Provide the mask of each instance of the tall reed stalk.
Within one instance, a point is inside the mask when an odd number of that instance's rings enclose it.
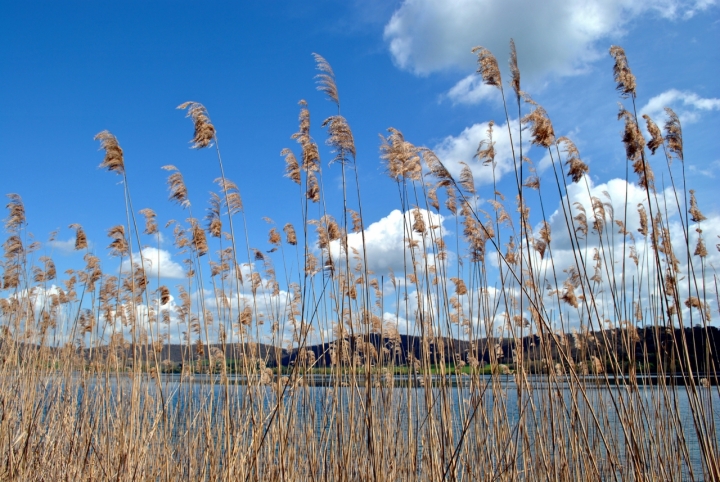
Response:
[[[219,176],[203,221],[193,213],[181,170],[167,165],[169,196],[190,217],[160,227],[154,210],[145,207],[143,234],[138,228],[121,147],[111,132],[97,135],[105,154],[101,167],[121,175],[126,218],[109,229],[109,254],[124,266],[120,272],[101,267],[101,256],[90,249],[82,226],[71,224],[86,264],[59,281],[50,252],[29,235],[22,197],[9,194],[0,297],[0,471],[3,480],[453,480],[720,480],[717,369],[720,333],[710,320],[720,292],[708,264],[703,228],[706,219],[687,185],[680,120],[669,108],[664,132],[646,115],[642,117],[650,139],[644,139],[636,107],[636,81],[622,47],[612,47],[627,164],[621,201],[597,190],[573,140],[556,134],[548,112],[521,89],[518,55],[511,40],[511,98],[507,99],[497,60],[487,48],[475,47],[480,77],[501,92],[512,164],[510,192],[500,193],[496,124],[491,122],[474,158],[462,163],[456,176],[431,149],[414,145],[392,126],[381,140],[380,158],[397,196],[398,228],[402,229],[402,270],[374,272],[373,246],[363,214],[359,172],[368,159],[358,155],[349,121],[343,116],[335,74],[326,58],[315,54],[318,88],[332,103],[332,113],[323,121],[331,160],[325,163],[312,135],[309,103],[301,100],[296,150],[284,148],[285,175],[299,190],[294,223],[270,221],[269,233],[250,233],[239,186],[227,178],[217,134],[206,107],[194,101],[181,104],[194,124],[193,148],[215,148]],[[163,228],[184,260],[185,282],[169,288],[141,236],[149,236],[159,253]],[[326,169],[341,178],[341,203],[326,195],[322,179]],[[551,160],[551,170],[542,178],[528,154],[540,151]],[[475,185],[474,175],[486,168],[493,188]],[[560,207],[555,218],[545,209],[558,199]]]

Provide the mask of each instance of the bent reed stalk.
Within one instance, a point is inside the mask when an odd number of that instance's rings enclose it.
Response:
[[[567,137],[557,137],[548,113],[520,88],[518,57],[511,40],[510,82],[517,104],[517,119],[510,116],[497,59],[486,48],[474,48],[483,82],[500,90],[513,161],[514,192],[499,192],[493,121],[474,159],[466,159],[456,177],[432,150],[414,145],[392,126],[381,140],[380,158],[397,190],[403,241],[402,272],[372,272],[358,173],[360,166],[349,121],[341,115],[339,90],[330,62],[315,53],[318,87],[338,110],[323,122],[334,158],[325,169],[312,136],[309,104],[301,100],[296,151],[285,147],[286,178],[297,185],[300,227],[282,219],[285,243],[273,220],[268,234],[249,233],[239,187],[226,177],[215,128],[205,107],[195,101],[180,104],[194,123],[193,148],[216,147],[219,193],[212,193],[204,223],[194,216],[181,172],[168,165],[170,199],[190,213],[185,221],[170,220],[165,226],[184,261],[186,280],[174,290],[163,283],[162,267],[147,263],[131,200],[125,157],[117,139],[106,130],[96,136],[106,154],[101,167],[123,176],[126,220],[108,230],[110,254],[120,260],[122,271],[102,270],[102,260],[90,251],[83,227],[71,223],[86,264],[59,281],[53,260],[29,234],[22,197],[9,194],[0,297],[0,473],[3,480],[406,480],[410,481],[541,480],[720,480],[718,453],[718,355],[720,332],[712,324],[712,303],[719,304],[717,280],[708,270],[701,212],[693,190],[687,190],[680,120],[670,109],[664,132],[645,114],[650,141],[644,140],[635,106],[636,81],[622,47],[612,47],[613,73],[622,101],[623,142],[628,163],[623,201],[595,191],[576,145]],[[326,203],[322,173],[339,163],[343,203]],[[551,180],[542,180],[527,152],[530,143],[551,159]],[[160,247],[161,231],[154,210],[145,208],[145,233]],[[492,173],[492,191],[477,188],[473,176],[480,168]],[[561,203],[555,225],[544,209],[556,197]],[[667,172],[671,187],[656,190],[659,170]],[[443,221],[454,222],[454,241]],[[240,213],[244,234],[232,222]],[[276,262],[282,262],[284,280],[276,274]]]

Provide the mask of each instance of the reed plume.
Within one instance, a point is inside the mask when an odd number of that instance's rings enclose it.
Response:
[[[525,102],[533,106],[533,110],[521,118],[521,123],[529,127],[531,131],[531,143],[538,146],[546,148],[550,147],[555,140],[554,129],[545,109],[534,101],[526,94],[524,97]]]
[[[385,163],[386,169],[389,176],[397,181],[402,179],[415,180],[419,180],[422,172],[422,168],[418,149],[409,142],[405,141],[403,134],[399,130],[392,128],[388,128],[390,135],[386,138],[381,135],[381,158]]]
[[[192,238],[191,243],[196,252],[198,256],[203,256],[208,253],[209,248],[207,243],[207,239],[204,231],[200,226],[196,218],[189,218],[187,221],[189,222],[191,227],[190,229]]]
[[[623,97],[636,96],[636,80],[629,67],[624,49],[618,46],[611,46],[609,51],[615,62],[613,68],[614,79],[617,84],[617,89]]]
[[[663,139],[662,134],[659,128],[655,123],[650,117],[649,115],[645,114],[642,117],[646,120],[646,124],[649,135],[650,134],[651,138],[649,142],[647,142],[647,146],[653,156],[659,147],[663,145]]]
[[[639,176],[638,184],[642,187],[649,189],[654,189],[654,174],[650,166],[646,161],[644,153],[645,140],[641,133],[635,117],[621,105],[619,110],[618,119],[624,119],[625,127],[622,140],[625,146],[626,154],[627,159],[633,163],[633,170]]]
[[[476,46],[470,51],[477,55],[477,59],[478,67],[476,72],[481,74],[484,83],[488,85],[497,87],[502,90],[502,85],[501,76],[497,61],[493,54],[485,48],[480,46]]]
[[[521,96],[520,79],[520,70],[519,72],[515,43],[512,38],[510,41],[510,52],[509,65],[511,73],[512,78],[510,83],[517,96]]]
[[[321,73],[316,75],[316,79],[318,85],[317,89],[327,95],[327,97],[339,107],[339,96],[335,80],[335,75],[329,63],[319,54],[313,53],[313,56],[316,62],[316,67]]]
[[[158,288],[158,293],[159,291],[160,295],[159,301],[160,305],[166,305],[170,302],[171,298],[170,289],[166,286],[163,285]]]
[[[156,213],[152,209],[148,208],[143,209],[138,212],[143,215],[145,219],[145,226],[144,233],[148,235],[157,234],[158,232],[158,227],[156,219]]]
[[[101,149],[105,151],[105,156],[103,162],[98,166],[101,168],[106,169],[111,172],[115,172],[120,175],[124,175],[125,171],[123,155],[123,151],[119,145],[115,136],[108,131],[104,130],[96,135],[93,140],[100,140]]]
[[[283,228],[284,233],[285,231],[286,238],[286,242],[291,245],[296,245],[297,243],[297,239],[295,230],[291,223],[287,223]]]
[[[475,156],[483,165],[495,165],[495,143],[493,140],[493,133],[494,121],[490,120],[488,124],[487,135],[487,139],[483,139],[479,144]]]
[[[182,110],[187,110],[186,116],[191,118],[194,124],[194,137],[190,142],[194,145],[190,146],[195,149],[200,149],[211,146],[213,140],[215,136],[215,129],[209,118],[206,108],[200,103],[192,101],[187,101],[176,108]]]
[[[25,209],[21,197],[17,194],[12,193],[7,195],[10,200],[6,207],[9,211],[9,215],[5,220],[5,229],[10,232],[18,232],[21,227],[25,222]]]
[[[322,124],[322,127],[327,127],[329,136],[326,142],[331,148],[335,156],[330,162],[334,162],[347,163],[355,159],[356,153],[353,135],[346,119],[339,115],[328,117]]]
[[[166,165],[161,168],[172,173],[169,176],[167,180],[168,189],[170,193],[169,200],[173,201],[179,204],[181,207],[186,208],[190,207],[190,202],[188,198],[188,192],[182,175],[176,167],[172,165]]]
[[[695,190],[689,190],[690,198],[690,207],[689,212],[691,216],[690,217],[691,221],[698,223],[707,219],[707,218],[700,210],[698,206],[695,194]]]
[[[208,232],[212,237],[219,238],[222,233],[221,208],[222,204],[222,197],[211,191],[210,206],[207,210],[207,213],[205,217]]]
[[[580,180],[589,170],[588,166],[580,159],[578,150],[574,143],[567,137],[564,136],[557,139],[557,145],[564,145],[563,151],[566,153],[566,160],[565,164],[569,166],[567,176],[571,178],[573,182],[578,183]]]
[[[320,171],[320,157],[317,145],[312,139],[310,135],[310,114],[306,101],[302,100],[298,103],[301,107],[299,118],[299,130],[290,137],[295,140],[301,145],[302,153],[302,158],[301,169],[307,172]]]
[[[108,235],[112,240],[111,244],[108,247],[111,256],[124,256],[129,254],[129,246],[125,234],[125,228],[121,225],[116,225],[108,230]]]
[[[226,178],[218,178],[214,180],[219,186],[222,193],[224,194],[228,211],[231,216],[243,211],[243,205],[238,186],[233,182]]]
[[[464,190],[471,194],[475,194],[475,186],[472,171],[468,165],[463,162],[459,163],[464,167],[462,167],[458,183]]]
[[[665,129],[666,135],[665,139],[667,143],[668,151],[681,161],[684,161],[683,148],[683,141],[682,130],[679,118],[673,110],[666,106],[665,111],[668,116],[668,119],[665,124]]]
[[[86,235],[81,225],[75,223],[68,226],[70,229],[74,229],[76,233],[75,243],[74,246],[75,250],[88,249],[88,243]]]
[[[289,148],[285,148],[281,151],[280,155],[285,158],[286,167],[285,176],[291,179],[291,180],[299,185],[301,184],[301,171],[300,166],[293,152]]]

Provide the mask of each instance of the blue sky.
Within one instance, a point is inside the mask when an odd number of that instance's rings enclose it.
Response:
[[[475,82],[473,46],[482,45],[495,52],[506,80],[508,41],[515,38],[524,89],[546,108],[558,134],[572,137],[590,168],[591,181],[597,186],[624,175],[625,161],[612,72],[611,44],[623,45],[638,82],[637,108],[658,116],[660,104],[675,108],[683,121],[688,179],[707,217],[720,217],[716,186],[720,178],[720,83],[720,8],[715,0],[591,0],[579,1],[409,0],[390,2],[374,1],[344,2],[138,2],[3,2],[0,23],[0,95],[3,103],[0,118],[0,193],[20,193],[28,215],[28,229],[42,242],[52,230],[59,229],[58,242],[72,239],[71,222],[83,225],[97,253],[104,256],[107,228],[124,222],[125,210],[119,176],[96,169],[103,157],[93,136],[106,128],[116,135],[125,153],[125,162],[134,208],[154,208],[160,223],[189,216],[178,206],[168,202],[163,165],[174,164],[184,174],[196,218],[202,217],[218,171],[214,152],[189,150],[193,126],[175,106],[190,99],[205,104],[218,133],[227,177],[239,185],[245,205],[251,246],[268,249],[266,215],[279,225],[299,219],[296,186],[283,177],[282,148],[296,146],[289,136],[297,130],[298,100],[307,99],[313,120],[312,133],[320,145],[326,137],[319,123],[336,110],[315,89],[313,51],[325,56],[335,71],[343,112],[354,132],[366,227],[385,218],[399,206],[394,183],[382,173],[378,136],[391,126],[401,130],[409,142],[434,148],[457,173],[459,160],[469,161],[484,133],[483,122],[506,123],[497,93]],[[330,206],[339,199],[339,167],[326,165],[332,155],[322,146],[325,191]],[[55,243],[52,253],[59,268],[76,266],[82,259]],[[488,187],[480,170],[476,171],[480,199]],[[544,152],[529,150],[535,164],[541,164]],[[550,195],[548,210],[555,211],[558,201]],[[174,256],[170,243],[161,247]]]

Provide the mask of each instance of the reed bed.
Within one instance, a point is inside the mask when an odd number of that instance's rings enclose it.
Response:
[[[71,225],[86,263],[59,279],[54,263],[28,235],[22,198],[10,194],[2,266],[0,366],[0,472],[3,480],[463,480],[719,480],[717,358],[711,306],[718,303],[717,283],[705,261],[707,250],[702,235],[703,214],[685,182],[681,122],[671,110],[663,129],[635,112],[636,82],[622,48],[611,47],[627,162],[625,200],[594,196],[578,149],[568,137],[556,137],[548,113],[521,89],[517,54],[511,41],[510,82],[504,83],[493,53],[477,46],[478,75],[502,94],[514,160],[514,192],[500,193],[497,186],[476,190],[471,163],[495,173],[495,123],[459,176],[453,176],[432,149],[415,146],[393,127],[381,140],[380,157],[402,213],[405,261],[403,272],[377,274],[370,271],[354,141],[330,64],[317,54],[317,85],[338,112],[322,122],[332,159],[324,165],[312,134],[309,106],[301,100],[295,149],[282,149],[288,186],[297,188],[296,224],[271,225],[268,233],[248,233],[240,186],[226,177],[217,132],[205,107],[194,101],[179,106],[194,124],[193,147],[217,152],[217,189],[204,213],[193,213],[181,170],[167,165],[169,197],[185,221],[171,221],[163,228],[152,209],[134,209],[127,172],[134,170],[116,138],[106,130],[96,136],[105,154],[101,167],[120,177],[127,217],[108,230],[109,251],[126,269],[102,271],[100,256],[90,251],[82,226]],[[152,283],[163,278],[142,256],[147,239],[158,239],[168,232],[185,260],[186,280],[177,288]],[[324,202],[323,171],[330,169],[342,178],[342,205]],[[543,182],[525,151],[529,143],[542,149],[553,162]],[[552,232],[545,206],[561,198],[562,232]],[[181,364],[171,359],[171,326],[182,326]],[[590,204],[571,203],[569,189],[585,190]],[[639,206],[628,205],[628,188],[645,193]],[[402,334],[401,317],[411,318],[414,332]],[[671,185],[656,188],[660,170]],[[447,238],[441,216],[458,236]]]

